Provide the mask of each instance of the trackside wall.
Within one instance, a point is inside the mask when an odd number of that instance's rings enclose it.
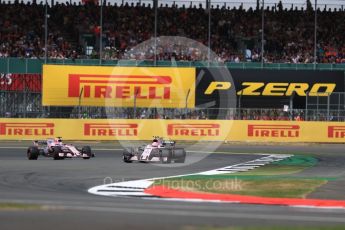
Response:
[[[25,119],[9,118],[7,119],[0,119],[0,140],[29,140],[42,139],[59,136],[66,140],[150,140],[154,136],[160,136],[177,140],[225,141],[264,142],[319,142],[338,143],[345,142],[345,124],[341,122],[318,122],[296,121],[261,121],[239,120],[154,120],[143,119],[141,120],[129,119]]]

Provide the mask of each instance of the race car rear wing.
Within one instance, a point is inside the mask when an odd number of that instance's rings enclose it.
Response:
[[[165,144],[171,145],[175,145],[176,142],[171,140],[163,140],[162,143]]]
[[[54,139],[53,138],[49,138],[46,140],[34,140],[33,142],[35,146],[42,145],[48,145],[48,143],[50,143],[54,142]],[[58,141],[58,142],[62,142],[62,137],[57,137]]]
[[[164,146],[167,145],[173,146],[177,143],[174,141],[165,139],[161,137],[157,136],[153,136],[154,139],[159,141],[160,144]]]

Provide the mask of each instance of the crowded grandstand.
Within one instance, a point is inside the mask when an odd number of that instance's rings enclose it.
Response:
[[[265,63],[313,63],[315,49],[318,63],[345,63],[344,30],[344,19],[345,15],[341,5],[319,5],[317,15],[317,43],[315,47],[314,40],[315,18],[314,6],[310,0],[306,0],[302,5],[279,2],[264,6],[264,55],[261,55],[262,43],[262,8],[261,1],[257,1],[257,6],[245,7],[241,4],[235,5],[217,3],[211,4],[210,31],[210,47],[218,55],[221,62],[260,62],[263,56]],[[58,59],[99,58],[100,54],[103,60],[135,59],[153,60],[153,52],[147,52],[143,54],[127,55],[128,50],[154,36],[154,20],[155,14],[152,1],[123,1],[119,3],[104,0],[101,12],[98,2],[90,1],[76,3],[52,1],[47,7],[47,56],[51,59]],[[25,2],[21,1],[8,2],[2,1],[0,5],[0,57],[41,58],[45,57],[45,3],[33,0]],[[208,13],[202,0],[199,5],[192,1],[179,4],[173,2],[159,1],[157,8],[157,36],[180,36],[187,37],[208,45]],[[195,61],[202,60],[207,60],[207,55],[197,53],[182,44],[179,45],[157,47],[157,60]],[[100,27],[100,14],[102,14],[102,27]]]

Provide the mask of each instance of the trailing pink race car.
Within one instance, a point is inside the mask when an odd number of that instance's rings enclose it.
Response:
[[[56,138],[51,138],[44,141],[34,141],[32,146],[27,149],[27,156],[29,160],[38,160],[39,155],[47,157],[53,157],[55,161],[67,158],[78,158],[89,159],[95,156],[92,152],[90,146],[84,146],[80,148],[70,144],[63,144],[61,137]]]

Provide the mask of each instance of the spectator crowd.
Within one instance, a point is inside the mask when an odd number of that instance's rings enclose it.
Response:
[[[154,24],[155,13],[151,4],[147,2],[135,4],[126,3],[119,5],[107,3],[102,7],[103,25],[101,30],[100,23],[100,7],[94,3],[87,3],[71,4],[67,2],[48,5],[47,50],[48,58],[56,59],[99,58],[100,36],[102,40],[101,54],[103,59],[108,60],[133,59],[138,60],[153,60],[155,51],[158,60],[195,61],[207,60],[209,54],[203,50],[188,43],[168,42],[158,42],[156,51],[152,43],[148,44],[133,52],[133,48],[142,43],[153,38],[155,25]],[[276,6],[265,8],[264,13],[265,17],[264,62],[293,63],[314,63],[314,11],[311,7],[309,0],[307,0],[306,9],[298,9],[293,7],[286,9],[280,1]],[[217,61],[226,62],[261,61],[261,36],[262,10],[258,7],[249,9],[214,6],[211,10],[211,29],[210,33],[211,41],[211,49],[217,56]],[[41,58],[45,57],[45,5],[41,2],[18,2],[11,3],[0,0],[0,57]],[[159,4],[157,11],[157,36],[178,36],[188,38],[208,46],[208,11],[201,7],[193,6],[176,7]],[[317,63],[345,63],[345,11],[338,9],[326,9],[318,9],[317,50]]]

